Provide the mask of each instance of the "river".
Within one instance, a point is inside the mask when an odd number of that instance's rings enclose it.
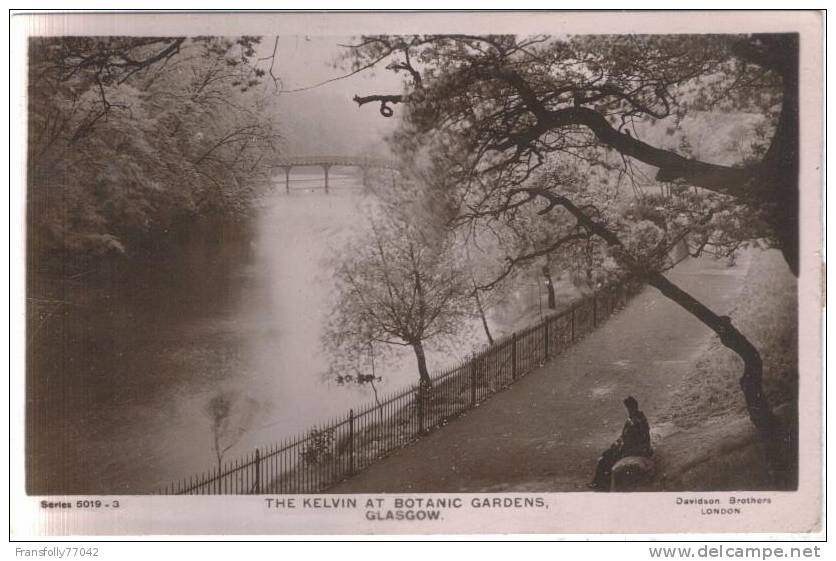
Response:
[[[370,387],[341,386],[324,374],[328,362],[319,345],[332,296],[329,258],[348,233],[363,224],[363,196],[357,174],[331,174],[331,193],[324,194],[321,177],[315,173],[293,173],[291,194],[284,193],[284,176],[276,181],[276,191],[260,200],[255,218],[249,224],[195,228],[184,242],[119,275],[80,274],[69,280],[42,278],[30,283],[27,382],[27,490],[34,494],[127,494],[155,492],[174,480],[211,468],[216,462],[208,402],[223,395],[231,405],[227,460],[304,431],[373,398]],[[378,389],[387,392],[415,382],[414,357],[407,354],[387,368]],[[458,357],[430,355],[430,367],[438,367]]]

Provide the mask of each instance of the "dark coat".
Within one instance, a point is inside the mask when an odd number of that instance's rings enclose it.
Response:
[[[648,421],[642,411],[637,412],[626,420],[622,430],[621,439],[621,456],[641,456],[648,457],[652,455],[652,451]]]

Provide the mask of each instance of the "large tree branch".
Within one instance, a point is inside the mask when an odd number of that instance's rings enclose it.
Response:
[[[380,113],[385,117],[391,117],[393,114],[393,110],[387,105],[390,103],[395,104],[404,102],[405,100],[404,95],[375,95],[363,96],[355,95],[353,99],[360,106],[372,102],[380,102]]]
[[[673,152],[655,147],[629,135],[620,132],[608,122],[604,116],[590,108],[579,107],[553,111],[548,114],[548,122],[553,128],[573,124],[587,126],[600,141],[621,153],[658,168],[656,179],[663,182],[681,179],[691,184],[714,191],[739,197],[744,195],[747,182],[754,175],[750,168],[736,168],[687,159]]]
[[[686,158],[674,152],[655,147],[620,131],[607,121],[606,117],[594,110],[586,107],[575,107],[552,110],[545,108],[528,85],[514,73],[501,73],[494,76],[504,77],[516,88],[524,102],[538,120],[534,125],[514,135],[505,142],[496,144],[492,148],[498,150],[529,145],[548,131],[574,125],[583,126],[591,130],[600,142],[621,153],[658,168],[656,180],[665,182],[681,179],[690,184],[720,193],[743,198],[747,193],[747,185],[756,173],[752,167],[742,168],[718,165]],[[380,113],[389,118],[394,111],[387,105],[406,102],[407,98],[402,95],[371,95],[363,97],[355,96],[353,100],[361,106],[371,102],[381,102]]]
[[[728,316],[720,316],[667,278],[660,271],[643,271],[634,258],[624,251],[623,258],[633,273],[639,273],[644,280],[716,333],[723,345],[738,354],[744,363],[744,373],[739,382],[744,394],[749,415],[753,423],[767,438],[768,443],[775,438],[777,423],[761,387],[762,366],[760,354],[754,346],[732,323]],[[619,237],[604,225],[588,216],[567,198],[542,188],[518,189],[518,192],[543,197],[548,201],[548,205],[541,213],[547,212],[556,206],[561,206],[571,213],[577,221],[613,247],[624,247]]]
[[[545,199],[548,203],[547,207],[539,211],[539,214],[545,214],[549,212],[556,206],[560,206],[564,208],[573,215],[579,224],[591,233],[596,235],[605,241],[608,245],[621,247],[622,243],[615,233],[611,231],[602,224],[592,218],[565,196],[559,195],[544,188],[518,188],[509,192],[509,200],[517,194],[526,194],[530,200],[533,197],[540,197]]]
[[[136,73],[160,61],[169,59],[179,53],[181,47],[185,40],[185,37],[175,38],[166,48],[151,56],[139,61],[131,60],[127,55],[123,57],[126,62],[123,64],[114,63],[114,66],[123,66],[129,68],[133,68],[126,75],[119,80],[119,84],[123,83]]]
[[[508,149],[513,143],[518,146],[527,144],[542,136],[546,131],[574,125],[585,126],[595,134],[599,141],[623,154],[659,168],[656,179],[662,181],[684,180],[691,184],[725,194],[743,196],[748,181],[752,176],[752,169],[722,166],[685,158],[674,152],[652,146],[618,130],[600,112],[581,106],[552,110],[548,109],[528,82],[515,70],[500,69],[489,72],[484,71],[479,74],[483,77],[502,80],[514,88],[527,108],[537,119],[536,124],[498,147]]]

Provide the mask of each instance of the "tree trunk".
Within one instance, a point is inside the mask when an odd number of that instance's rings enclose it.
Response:
[[[545,283],[547,288],[548,300],[548,308],[552,310],[556,310],[556,297],[552,279],[548,267],[543,267],[543,274],[545,278]]]
[[[382,424],[383,421],[383,409],[380,402],[378,392],[376,388],[374,380],[374,375],[370,381],[370,383],[374,394],[374,398],[376,403],[379,415],[379,419]]]
[[[427,388],[432,387],[432,382],[429,373],[427,369],[426,360],[424,349],[421,341],[418,341],[411,344],[415,353],[417,361],[421,386]]]
[[[782,82],[782,104],[781,113],[769,147],[762,161],[757,167],[754,176],[745,187],[753,201],[754,207],[763,207],[766,221],[772,229],[787,263],[795,277],[799,272],[799,65],[799,36],[795,33],[760,36],[760,46],[745,39],[733,47],[737,55],[749,62],[768,69],[780,75]]]
[[[799,268],[799,150],[798,40],[797,36],[787,36],[786,41],[786,55],[789,61],[782,66],[783,94],[781,114],[771,144],[764,158],[758,178],[769,193],[768,199],[770,203],[766,208],[767,219],[780,243],[780,247],[793,275],[798,276]]]
[[[762,382],[763,365],[760,354],[753,344],[738,330],[734,327],[729,316],[720,316],[669,280],[664,275],[657,273],[648,277],[648,283],[694,316],[716,333],[723,345],[735,353],[742,359],[744,368],[739,383],[744,397],[749,418],[760,434],[766,448],[768,467],[776,483],[783,485],[790,484],[795,472],[793,457],[794,440],[789,432],[779,421],[774,414],[763,391]]]
[[[489,327],[479,294],[478,288],[474,288],[474,296],[478,311],[482,324],[484,330],[490,346],[494,346],[494,340],[490,331]]]

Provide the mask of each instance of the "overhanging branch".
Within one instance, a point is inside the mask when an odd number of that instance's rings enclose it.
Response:
[[[547,123],[551,128],[562,127],[568,125],[583,125],[590,129],[600,141],[621,153],[658,168],[656,180],[662,182],[669,182],[680,178],[691,184],[717,192],[737,196],[745,195],[745,186],[753,174],[751,168],[736,168],[687,159],[674,152],[657,148],[627,134],[623,134],[610,124],[602,114],[583,106],[548,112]]]
[[[389,103],[396,104],[404,102],[405,100],[403,95],[371,95],[362,97],[356,94],[353,99],[360,106],[369,103],[376,102],[380,102],[380,111],[381,115],[388,118],[392,116],[393,112],[392,108],[388,106]]]

